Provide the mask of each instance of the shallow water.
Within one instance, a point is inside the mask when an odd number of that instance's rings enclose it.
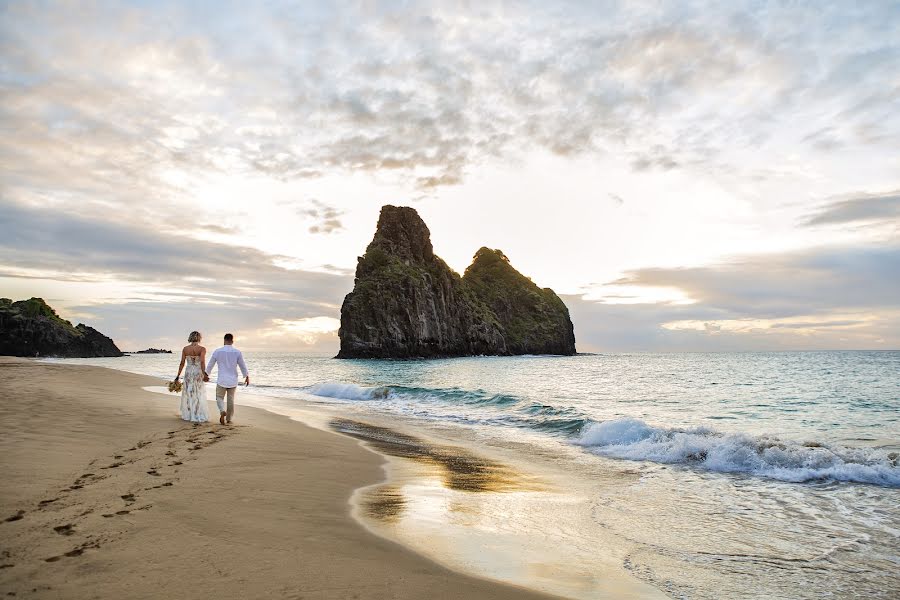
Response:
[[[453,566],[478,570],[469,547],[475,540],[493,547],[480,555],[488,574],[577,597],[595,597],[606,584],[592,575],[612,556],[627,572],[676,598],[896,597],[900,591],[900,508],[900,352],[812,352],[806,353],[659,354],[454,359],[434,361],[344,361],[298,354],[247,354],[257,393],[271,396],[270,408],[283,411],[312,402],[355,421],[387,423],[406,433],[418,431],[493,460],[489,465],[512,464],[521,472],[541,474],[544,491],[510,490],[481,495],[448,487],[438,475],[431,485],[402,477],[369,498],[380,510],[368,515],[382,532],[415,546],[425,530]],[[169,377],[177,368],[177,355],[145,355],[116,359],[70,360]],[[438,454],[421,460],[441,465]]]

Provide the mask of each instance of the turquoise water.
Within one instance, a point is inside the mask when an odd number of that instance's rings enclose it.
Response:
[[[559,520],[585,518],[571,535],[590,554],[591,539],[614,535],[630,548],[623,567],[674,597],[696,598],[787,597],[896,597],[900,590],[900,464],[900,352],[857,352],[581,355],[574,357],[486,357],[425,361],[337,361],[328,357],[293,354],[246,353],[256,393],[323,405],[356,415],[395,419],[409,427],[435,428],[458,439],[514,451],[558,472],[585,501],[584,516],[559,516]],[[178,356],[145,355],[116,359],[71,360],[171,378],[177,370]],[[628,473],[634,484],[599,487],[597,482],[617,473]]]

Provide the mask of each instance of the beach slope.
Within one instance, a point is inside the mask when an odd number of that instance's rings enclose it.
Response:
[[[0,466],[4,475],[0,505],[0,595],[34,598],[432,598],[530,599],[549,596],[456,573],[367,531],[350,517],[348,500],[354,489],[382,479],[381,458],[347,437],[317,430],[261,410],[239,406],[236,426],[225,428],[213,423],[195,427],[176,418],[178,398],[144,391],[140,387],[160,384],[157,379],[95,367],[52,364],[0,357],[0,373],[5,384],[5,400],[0,406]]]

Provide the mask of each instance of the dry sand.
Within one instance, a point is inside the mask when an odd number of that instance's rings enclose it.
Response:
[[[158,379],[95,367],[52,364],[0,357],[0,372],[6,393],[0,409],[0,465],[3,477],[0,510],[0,596],[23,598],[411,598],[531,599],[549,596],[456,573],[367,531],[350,517],[348,500],[354,489],[382,480],[382,458],[345,436],[317,430],[261,410],[239,406],[234,427],[186,424],[175,416],[179,398],[143,391],[140,387],[160,384]]]

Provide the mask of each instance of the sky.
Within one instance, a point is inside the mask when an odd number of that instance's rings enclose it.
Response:
[[[95,326],[127,350],[182,347],[190,330],[199,329],[213,345],[228,330],[246,350],[337,352],[340,306],[384,204],[413,206],[428,224],[436,253],[461,273],[481,246],[502,249],[518,270],[561,295],[571,311],[579,352],[900,349],[900,6],[896,1],[671,3],[659,0],[494,2],[10,2],[0,6],[0,297],[43,297],[65,318]]]

